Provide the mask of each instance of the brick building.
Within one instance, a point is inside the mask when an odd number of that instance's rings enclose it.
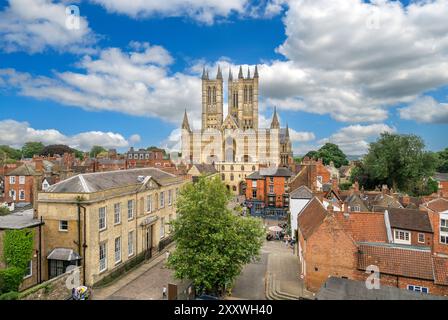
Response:
[[[290,185],[291,190],[294,190],[303,185],[307,186],[312,192],[323,191],[324,184],[331,184],[331,174],[329,170],[324,166],[322,159],[316,160],[305,157],[302,162],[297,168],[298,172],[295,176],[291,178]]]
[[[5,197],[9,197],[14,203],[23,203],[21,204],[33,203],[34,198],[37,193],[40,178],[40,174],[29,164],[24,164],[19,167],[9,172],[5,175],[4,188]]]
[[[448,255],[448,199],[438,198],[425,203],[420,206],[421,210],[426,210],[430,219],[432,227],[434,233],[433,252],[438,255]]]
[[[271,167],[267,168],[262,168],[258,171],[254,172],[246,177],[246,206],[249,208],[252,215],[272,216],[281,217],[285,217],[289,208],[289,180],[292,174],[288,168],[284,167]]]
[[[381,284],[426,293],[438,295],[448,295],[448,258],[444,256],[438,256],[433,254],[434,233],[428,212],[416,210],[390,208],[382,212],[334,212],[331,207],[326,210],[322,202],[315,196],[305,207],[298,217],[298,252],[301,274],[308,289],[316,292],[325,282],[329,276],[365,281],[370,274],[365,272],[368,266],[374,265],[379,267]]]
[[[434,176],[435,179],[438,183],[439,194],[443,197],[448,197],[448,173],[436,173]]]

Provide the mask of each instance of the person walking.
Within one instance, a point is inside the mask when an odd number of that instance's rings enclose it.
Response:
[[[166,286],[163,286],[163,290],[162,295],[163,293],[163,299],[166,299],[167,297],[167,290]]]

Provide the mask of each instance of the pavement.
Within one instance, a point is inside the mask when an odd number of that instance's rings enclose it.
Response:
[[[163,250],[161,254],[144,263],[107,286],[100,288],[93,289],[93,300],[149,300],[162,299],[162,292],[163,286],[167,286],[168,283],[176,281],[172,278],[173,271],[166,268],[165,264],[166,260],[166,251],[172,251],[174,248],[174,243],[172,243]]]

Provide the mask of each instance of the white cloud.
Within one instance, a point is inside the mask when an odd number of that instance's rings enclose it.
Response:
[[[249,1],[247,0],[228,0],[224,1],[220,0],[171,0],[167,1],[153,0],[126,1],[120,0],[92,0],[90,1],[101,5],[111,12],[120,13],[128,15],[135,18],[141,18],[157,16],[180,17],[189,17],[203,23],[212,24],[218,18],[224,18],[228,16],[233,12],[243,14]]]
[[[289,129],[291,142],[308,142],[316,139],[314,132],[299,132],[291,128]]]
[[[81,14],[79,20],[79,28],[73,29],[67,28],[66,23],[67,16],[66,9],[67,4],[61,3],[54,3],[50,0],[9,0],[9,5],[4,10],[0,12],[0,48],[8,52],[20,51],[24,50],[30,53],[42,52],[49,47],[59,51],[67,51],[75,53],[88,52],[93,51],[88,47],[94,43],[96,37],[88,25],[87,19]]]
[[[85,151],[90,150],[93,145],[100,145],[106,148],[121,148],[128,147],[130,143],[135,142],[137,137],[141,138],[137,135],[133,135],[129,138],[129,142],[119,133],[95,131],[83,132],[71,136],[67,136],[54,129],[44,129],[46,130],[35,129],[29,126],[28,122],[20,122],[8,119],[0,121],[0,145],[4,144],[18,148],[27,142],[41,142],[46,145],[51,144],[66,144],[71,147]]]
[[[129,143],[132,145],[134,145],[140,142],[141,140],[141,139],[140,135],[136,134],[129,136]]]
[[[367,151],[369,143],[376,138],[383,132],[396,132],[396,128],[384,124],[358,125],[353,125],[341,128],[339,131],[333,134],[328,138],[322,139],[318,141],[320,145],[330,142],[338,145],[344,153],[351,155],[358,155],[365,154]]]
[[[108,48],[101,51],[98,57],[84,56],[78,63],[79,72],[55,72],[54,77],[46,77],[34,76],[11,69],[0,69],[0,77],[3,81],[3,86],[7,85],[18,88],[20,94],[37,98],[54,100],[62,104],[81,107],[87,110],[103,110],[120,112],[133,115],[155,117],[178,124],[181,123],[184,108],[188,109],[192,119],[197,118],[200,114],[201,93],[200,75],[190,75],[182,73],[169,74],[166,64],[172,63],[172,58],[166,50],[158,46],[151,46],[145,43],[140,45],[133,41],[132,48],[136,51],[126,52],[116,48]]]
[[[272,61],[260,66],[260,77],[261,93],[269,104],[276,105],[281,109],[303,111],[320,114],[328,114],[338,121],[349,122],[377,122],[387,119],[389,107],[402,103],[409,103],[422,93],[448,84],[448,25],[445,20],[448,15],[448,4],[447,0],[417,1],[404,8],[399,1],[321,0],[296,0],[288,2],[289,6],[284,20],[287,40],[276,50],[286,57],[288,61]]]
[[[448,124],[448,103],[441,103],[437,102],[434,98],[427,96],[415,100],[413,103],[406,107],[399,109],[399,114],[402,119],[411,120],[422,123],[435,123]]]

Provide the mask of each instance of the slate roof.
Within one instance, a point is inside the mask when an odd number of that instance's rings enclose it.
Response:
[[[211,164],[196,164],[194,165],[201,174],[206,175],[210,175],[216,173],[217,173],[217,171],[215,167]]]
[[[365,212],[350,212],[349,215],[345,215],[341,212],[335,212],[335,216],[337,220],[347,233],[351,235],[356,242],[376,242],[387,243],[388,240],[385,222],[383,213]]]
[[[426,203],[425,206],[434,211],[439,212],[443,212],[447,210],[448,210],[448,200],[443,198],[437,198]]]
[[[382,274],[387,274],[399,276],[429,280],[434,280],[434,277],[432,265],[432,258],[430,249],[418,248],[406,246],[401,246],[390,244],[368,243],[362,243],[359,245],[358,256],[358,269],[365,270],[370,265],[377,265]]]
[[[293,190],[290,194],[290,198],[293,199],[311,199],[313,198],[313,194],[312,192],[307,186],[303,185]]]
[[[379,193],[381,194],[376,195],[370,203],[371,210],[375,210],[375,207],[382,207],[380,208],[388,207],[399,208],[403,208],[403,207],[399,201],[392,196],[385,194]]]
[[[389,286],[381,285],[379,289],[372,290],[367,288],[364,281],[357,281],[348,279],[333,277],[329,277],[316,295],[316,300],[446,300],[448,297],[436,296],[412,291]]]
[[[440,173],[436,172],[434,175],[434,179],[437,181],[448,181],[448,173]]]
[[[32,207],[22,211],[16,211],[4,216],[0,216],[0,229],[22,229],[37,226],[41,224],[41,221],[33,218],[34,209]]]
[[[33,167],[29,164],[24,164],[6,174],[6,176],[32,176],[37,175],[37,173]]]
[[[259,171],[260,175],[263,176],[274,176],[287,177],[291,177],[292,175],[292,173],[288,168],[284,167],[280,167],[270,166],[272,167],[265,168],[261,168]]]
[[[321,224],[324,220],[328,214],[328,213],[322,204],[317,197],[314,197],[302,210],[299,214],[298,218],[298,222],[299,228],[302,234],[305,239],[309,238],[313,233]]]
[[[252,173],[245,178],[247,179],[256,180],[263,179],[264,177],[260,175],[259,171],[256,171]]]
[[[415,210],[413,209],[408,209],[388,208],[389,219],[391,227],[400,229],[409,230],[420,231],[429,233],[433,233],[431,223],[428,215],[426,211]]]
[[[48,188],[47,192],[76,193],[87,193],[100,191],[120,187],[132,185],[141,185],[142,181],[137,180],[140,177],[146,177],[150,176],[155,180],[162,185],[168,185],[183,179],[172,174],[165,172],[157,168],[137,168],[139,169],[120,170],[103,172],[79,174],[70,178],[57,183]]]

